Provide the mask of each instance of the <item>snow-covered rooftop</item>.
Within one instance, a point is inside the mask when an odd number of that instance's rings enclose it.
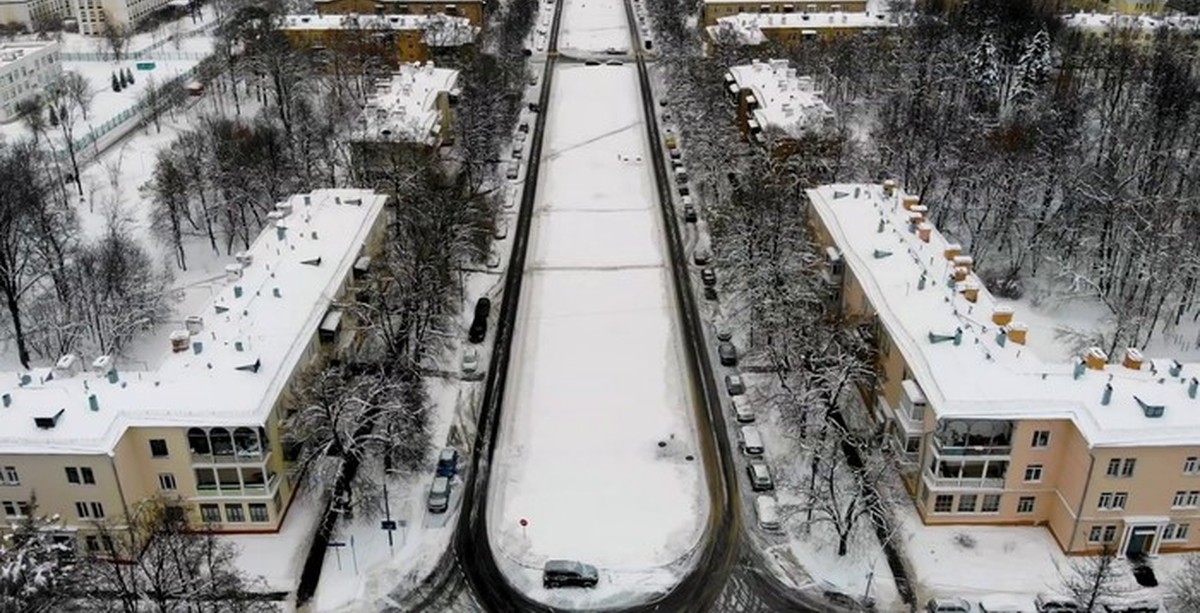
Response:
[[[732,34],[741,45],[761,45],[768,40],[763,30],[781,29],[798,30],[815,35],[819,30],[889,28],[897,25],[889,15],[882,13],[859,12],[854,13],[769,13],[748,12],[717,18],[717,25],[708,28],[711,37],[716,38],[726,34]]]
[[[1150,446],[1200,444],[1200,400],[1197,388],[1200,364],[1178,364],[1171,360],[1145,360],[1139,370],[1115,363],[1096,370],[1074,363],[1046,363],[1028,348],[999,333],[1025,327],[1016,320],[1004,327],[993,323],[993,312],[1001,306],[972,271],[958,284],[951,280],[958,264],[946,258],[947,249],[957,247],[928,223],[910,229],[910,211],[904,208],[902,190],[889,197],[879,185],[845,184],[825,186],[808,191],[810,202],[842,252],[846,262],[939,417],[1007,419],[1071,419],[1093,446]],[[977,290],[976,301],[970,302],[963,290]],[[1050,330],[1028,330],[1028,334],[1050,334]],[[960,342],[952,339],[961,330]],[[920,237],[928,232],[928,243]]]
[[[431,63],[419,64],[402,64],[392,77],[378,83],[356,123],[353,139],[359,141],[379,141],[429,143],[434,141],[441,127],[442,113],[438,106],[438,97],[443,91],[455,96],[459,72],[451,69],[437,68]]]
[[[467,18],[441,14],[413,15],[298,14],[285,16],[279,28],[286,30],[353,30],[376,31],[421,30],[425,32],[424,42],[431,46],[457,46],[473,42],[480,28],[471,25]]]
[[[750,64],[731,67],[725,77],[727,85],[734,92],[750,89],[758,107],[752,111],[752,128],[757,126],[765,130],[769,127],[777,128],[794,137],[826,128],[833,118],[832,110],[823,102],[811,76],[797,76],[796,69],[790,67],[786,59],[771,59],[764,62],[755,60]]]
[[[192,335],[182,329],[161,340],[166,357],[156,371],[111,369],[111,358],[99,357],[90,368],[78,358],[64,357],[56,367],[0,374],[4,428],[0,430],[0,453],[102,453],[111,450],[126,428],[140,426],[261,426],[300,361],[306,356],[339,288],[348,276],[387,198],[364,189],[331,189],[293,196],[271,213],[272,222],[226,271],[226,283],[198,314],[201,321],[189,319]]]
[[[1133,29],[1151,31],[1164,27],[1174,30],[1189,31],[1195,31],[1200,30],[1200,16],[1186,15],[1157,16],[1089,13],[1078,13],[1062,17],[1063,22],[1066,26],[1083,30]]]
[[[52,41],[43,41],[24,40],[20,41],[12,41],[0,43],[0,69],[10,64],[16,63],[38,52],[59,47],[59,43]]]

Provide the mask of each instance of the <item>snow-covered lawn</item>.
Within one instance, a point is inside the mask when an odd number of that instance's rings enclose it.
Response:
[[[688,563],[709,511],[695,444],[692,403],[683,364],[646,147],[634,68],[568,65],[556,70],[527,270],[513,348],[515,355],[496,452],[490,496],[489,530],[497,560],[513,585],[541,601],[560,606],[597,606],[630,603],[670,589]],[[597,565],[602,580],[595,590],[542,590],[539,571],[547,558],[571,558]]]
[[[973,602],[988,594],[1005,594],[1032,602],[1038,592],[1063,592],[1063,577],[1074,573],[1072,565],[1085,558],[1065,556],[1046,528],[1039,527],[977,526],[925,526],[910,504],[896,510],[901,519],[901,533],[898,537],[915,572],[916,587],[920,601],[936,596],[964,598]],[[1132,599],[1155,599],[1164,597],[1173,572],[1180,568],[1186,554],[1164,554],[1150,561],[1159,582],[1158,588],[1139,588],[1125,559],[1116,562],[1121,589],[1130,591],[1122,596]]]
[[[264,581],[263,590],[293,593],[298,585],[301,571],[320,518],[320,505],[314,500],[302,495],[297,495],[289,509],[286,517],[278,533],[270,534],[250,534],[221,537],[233,543],[237,551],[235,565],[251,579],[260,578]]]
[[[569,0],[564,2],[558,48],[566,55],[570,55],[572,51],[593,52],[603,52],[607,50],[627,51],[630,47],[630,35],[623,0]],[[636,90],[627,93],[636,100]]]

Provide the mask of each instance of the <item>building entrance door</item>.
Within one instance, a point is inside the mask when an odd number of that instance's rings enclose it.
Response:
[[[1126,555],[1131,558],[1138,557],[1144,557],[1152,552],[1156,531],[1156,527],[1134,527],[1129,538],[1126,549]]]

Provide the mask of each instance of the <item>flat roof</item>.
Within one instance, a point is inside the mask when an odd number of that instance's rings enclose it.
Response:
[[[23,40],[21,41],[10,41],[0,43],[0,67],[20,62],[36,53],[47,50],[53,50],[61,45],[55,41],[45,41]]]
[[[833,119],[833,112],[824,102],[811,77],[798,75],[796,69],[790,67],[786,59],[770,59],[764,62],[755,60],[750,64],[729,67],[726,77],[727,82],[739,89],[750,89],[759,106],[752,112],[753,118],[762,128],[775,127],[792,136],[796,136],[825,129]]]
[[[439,38],[453,38],[457,44],[464,44],[473,41],[479,29],[471,26],[467,18],[441,14],[419,15],[296,14],[284,16],[279,28],[286,30],[359,30],[372,31],[422,30],[435,29],[452,34],[454,36],[444,35]]]
[[[1169,29],[1192,31],[1200,29],[1200,17],[1193,15],[1182,15],[1158,16],[1091,13],[1077,13],[1061,17],[1063,22],[1067,27],[1089,30],[1113,29],[1117,30],[1125,29],[1155,30],[1161,27],[1165,27]]]
[[[457,90],[459,71],[436,67],[430,62],[423,64],[402,64],[392,76],[377,83],[354,127],[352,139],[361,142],[404,142],[427,143],[433,142],[441,124],[441,112],[438,106],[438,96],[443,92],[454,94]]]
[[[227,266],[226,283],[197,314],[202,320],[192,334],[180,329],[161,339],[166,356],[157,370],[130,370],[117,358],[113,376],[101,368],[88,368],[93,359],[75,359],[82,369],[72,374],[64,360],[62,369],[44,368],[0,374],[4,428],[0,430],[0,453],[105,453],[111,450],[128,427],[255,426],[263,424],[298,363],[304,356],[341,285],[348,276],[386,202],[386,197],[361,189],[326,189],[292,196],[271,214],[272,220],[248,249]],[[39,428],[34,421],[58,415],[53,428]],[[184,351],[171,351],[176,341]]]
[[[953,243],[929,224],[929,242],[924,242],[909,227],[909,212],[902,207],[903,191],[897,188],[893,196],[886,196],[881,185],[837,183],[806,191],[814,213],[820,217],[893,342],[939,418],[990,419],[1071,419],[1092,446],[1159,446],[1200,444],[1200,394],[1195,394],[1193,379],[1200,376],[1200,363],[1175,364],[1171,359],[1147,359],[1138,371],[1113,363],[1100,370],[1077,368],[1077,363],[1045,362],[1026,346],[999,337],[1002,328],[991,321],[995,308],[1007,306],[993,297],[973,271],[965,280],[979,290],[974,304],[951,282],[955,264],[944,257],[945,249]],[[1052,334],[1052,330],[1028,329],[1028,334]],[[1163,409],[1161,417],[1149,417],[1157,406]],[[1011,326],[1022,325],[1018,311]],[[1112,387],[1106,404],[1106,386]],[[961,331],[960,342],[951,340]]]

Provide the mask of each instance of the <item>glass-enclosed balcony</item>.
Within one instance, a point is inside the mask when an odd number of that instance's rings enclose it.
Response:
[[[248,496],[262,496],[271,495],[277,490],[279,482],[278,474],[255,467],[227,467],[215,468],[203,467],[193,469],[196,481],[197,495],[204,497]]]
[[[263,463],[269,458],[269,443],[264,428],[237,427],[231,430],[223,427],[190,428],[187,433],[193,464],[218,464]]]
[[[1000,489],[1004,487],[1009,461],[996,459],[945,459],[931,457],[924,477],[932,488],[983,488]]]
[[[1012,438],[1013,422],[1005,420],[985,420],[939,419],[933,436],[934,450],[937,455],[946,456],[1006,456],[1012,453]]]

